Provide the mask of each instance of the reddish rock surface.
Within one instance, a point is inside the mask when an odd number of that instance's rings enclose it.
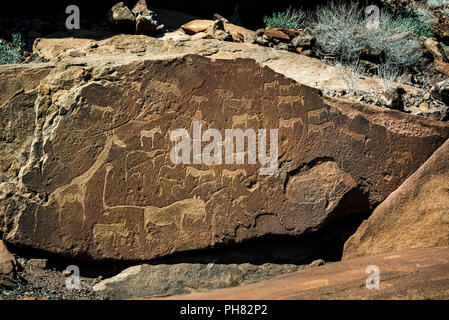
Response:
[[[239,26],[234,25],[230,23],[223,23],[224,31],[229,32],[232,36],[233,42],[245,42],[252,43],[255,38],[255,32]],[[186,34],[190,35],[194,35],[200,33],[205,32],[214,25],[215,22],[212,20],[193,20],[181,26],[181,28]]]
[[[233,43],[221,49],[222,43],[200,41],[182,46],[145,37],[119,37],[98,42],[83,39],[86,46],[75,49],[85,53],[84,57],[72,58],[73,43],[63,50],[64,42],[59,40],[61,58],[47,77],[38,83],[31,109],[35,127],[22,140],[27,149],[14,172],[0,188],[0,227],[10,242],[65,255],[95,259],[145,260],[178,252],[211,247],[224,243],[235,243],[269,234],[297,235],[320,229],[327,223],[348,214],[366,212],[381,202],[421,165],[449,136],[449,125],[398,112],[340,100],[322,98],[319,92],[256,62],[265,60],[272,50]],[[215,128],[223,135],[226,129],[279,129],[278,168],[274,176],[260,176],[261,164],[232,164],[210,166],[203,164],[172,164],[169,154],[174,144],[169,135],[174,129],[186,129],[192,137],[192,120],[202,121],[204,128]],[[4,143],[0,152],[5,161],[13,162],[17,155],[6,151],[12,143]],[[247,48],[254,59],[234,59],[243,53],[237,48]],[[279,58],[272,67],[291,73],[294,59],[285,70],[279,66]],[[14,101],[9,100],[0,108],[11,107]],[[5,133],[17,132],[12,125]],[[11,69],[0,67],[0,74]],[[51,57],[56,48],[47,51]],[[291,54],[300,61],[302,56]],[[32,73],[37,66],[29,66]]]
[[[343,262],[333,263],[280,276],[273,279],[249,285],[200,293],[173,296],[165,299],[184,300],[237,300],[316,299],[449,299],[449,247],[441,247],[439,248],[431,248],[415,249],[365,257]],[[379,267],[379,290],[375,289],[370,290],[366,287],[367,279],[373,272],[367,273],[367,268],[371,266]],[[368,284],[374,284],[374,280],[368,280]]]
[[[449,141],[447,141],[423,166],[408,179],[381,204],[376,209],[369,219],[363,222],[355,234],[346,242],[343,256],[345,260],[360,256],[419,247],[444,246],[449,245]]]
[[[281,40],[288,41],[290,40],[290,36],[287,34],[283,32],[283,29],[275,28],[266,28],[263,35],[269,39],[276,39]]]
[[[434,62],[434,66],[437,71],[449,77],[449,63],[443,62],[444,61],[435,60]]]
[[[0,277],[3,275],[10,275],[14,274],[17,270],[17,264],[16,260],[13,255],[9,252],[6,246],[2,240],[0,240]]]

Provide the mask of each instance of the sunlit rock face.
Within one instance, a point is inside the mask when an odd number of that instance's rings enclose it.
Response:
[[[58,62],[0,68],[1,79],[8,77],[7,90],[1,96],[0,122],[9,134],[0,144],[1,163],[12,163],[2,167],[3,182],[0,186],[0,226],[8,242],[69,256],[96,259],[144,260],[183,251],[212,247],[225,243],[234,243],[270,234],[297,235],[320,229],[330,221],[352,214],[369,212],[423,164],[449,135],[449,125],[390,110],[321,97],[319,90],[304,85],[254,61],[270,54],[269,48],[251,49],[245,59],[235,58],[245,44],[228,44],[221,60],[208,57],[222,50],[203,47],[217,42],[198,42],[186,50],[178,45],[153,41],[140,52],[138,37],[129,37],[122,47],[87,46],[83,56],[65,56]],[[227,130],[255,133],[255,140],[245,138],[243,152],[235,152],[237,141],[232,146],[231,153],[226,151]],[[172,136],[181,129],[190,140],[187,161],[173,161],[173,149],[179,141]],[[210,149],[211,137],[204,135],[210,128],[220,135],[215,141],[220,147]],[[214,150],[223,157],[209,164],[205,150]],[[255,145],[258,152],[254,155],[250,145]],[[261,154],[272,160],[264,162]],[[128,52],[120,56],[115,50]]]

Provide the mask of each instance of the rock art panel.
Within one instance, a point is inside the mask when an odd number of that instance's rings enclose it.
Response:
[[[21,167],[12,192],[2,199],[3,226],[6,241],[73,257],[98,259],[146,260],[182,251],[212,247],[225,243],[239,242],[269,234],[301,234],[319,229],[334,217],[335,212],[350,214],[371,210],[418,168],[449,136],[449,125],[391,111],[337,100],[323,100],[319,91],[300,84],[250,59],[216,60],[194,55],[181,55],[149,58],[125,58],[113,61],[91,58],[57,65],[38,87],[34,106],[36,117],[27,161]],[[266,130],[265,148],[268,154],[273,141],[267,133],[277,129],[276,171],[271,175],[259,174],[265,165],[249,162],[251,155],[248,148],[236,153],[237,141],[233,141],[230,164],[225,161],[226,130]],[[204,153],[212,139],[203,134],[213,128],[221,134],[223,163],[207,165],[194,152],[196,147]],[[192,152],[188,163],[174,164],[170,156],[176,142],[171,139],[172,133],[180,129],[185,130]],[[195,138],[195,121],[201,123],[200,139]],[[343,201],[357,204],[340,208]],[[244,147],[249,146],[252,138],[246,137]]]

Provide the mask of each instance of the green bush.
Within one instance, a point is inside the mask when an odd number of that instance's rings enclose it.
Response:
[[[418,36],[434,37],[434,35],[429,26],[418,20],[412,17],[404,17],[400,16],[398,17],[392,21],[392,27],[395,28],[401,28],[408,31],[412,32]]]
[[[0,64],[10,64],[19,63],[21,60],[22,52],[24,45],[21,39],[21,34],[13,34],[12,39],[10,43],[0,39]]]
[[[427,8],[414,4],[410,4],[410,5],[405,7],[401,9],[399,13],[406,17],[411,17],[416,19],[424,24],[428,26],[431,26],[438,22],[437,21],[437,20]]]
[[[274,28],[295,29],[299,29],[304,26],[305,18],[305,13],[300,9],[296,9],[289,8],[285,12],[281,12],[273,13],[272,17],[265,16],[263,19],[265,24],[267,28]]]

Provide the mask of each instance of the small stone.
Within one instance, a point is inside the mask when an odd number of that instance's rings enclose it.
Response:
[[[433,86],[430,91],[430,93],[431,97],[435,99],[440,101],[449,106],[449,80],[444,80],[433,85]]]
[[[435,70],[436,70],[441,73],[449,77],[449,63],[443,62],[444,61],[435,60],[434,62],[434,66]]]
[[[309,264],[309,267],[316,267],[320,266],[325,265],[325,261],[321,259],[317,259],[319,260],[316,260]]]
[[[424,102],[419,105],[419,109],[422,111],[427,111],[429,108],[429,106],[427,102]]]
[[[394,87],[396,88],[391,88],[385,91],[379,95],[379,102],[384,106],[388,108],[393,109],[399,110],[403,108],[403,101],[402,96],[405,92],[405,90],[401,87]]]
[[[145,12],[143,11],[148,10],[148,6],[147,5],[146,0],[139,0],[136,4],[132,10],[132,14],[133,12],[136,16],[139,12]]]
[[[292,41],[292,45],[295,47],[303,47],[307,46],[308,47],[312,46],[315,41],[315,37],[307,30],[304,30],[301,35],[296,36]]]
[[[273,47],[277,50],[289,50],[289,46],[285,43],[280,43],[276,45]]]
[[[260,36],[256,38],[256,43],[261,44],[259,45],[264,45],[264,46],[268,44],[270,42],[262,36]]]
[[[439,47],[438,41],[434,40],[436,39],[428,38],[427,38],[423,36],[419,39],[423,40],[424,45],[429,52],[431,53],[435,60],[435,61],[440,60],[438,61],[443,61],[444,59],[443,55],[440,50]]]
[[[27,262],[26,266],[33,269],[46,269],[48,264],[48,259],[31,259]]]
[[[304,50],[299,53],[302,55],[307,56],[311,56],[313,55],[313,51],[309,49],[308,50]]]
[[[218,15],[217,13],[213,15],[213,19],[215,20],[219,20],[223,22],[224,23],[229,23],[229,20],[228,20],[219,14]]]
[[[224,23],[220,20],[216,20],[206,31],[206,33],[210,35],[212,39],[217,39],[223,41],[232,41],[232,36],[229,32],[225,30]]]
[[[264,32],[264,37],[269,40],[274,39],[276,39],[286,41],[290,41],[290,37],[279,29],[280,28],[266,28]]]
[[[14,275],[18,270],[18,266],[17,262],[15,258],[8,250],[6,246],[2,240],[0,240],[0,276],[3,275]]]

